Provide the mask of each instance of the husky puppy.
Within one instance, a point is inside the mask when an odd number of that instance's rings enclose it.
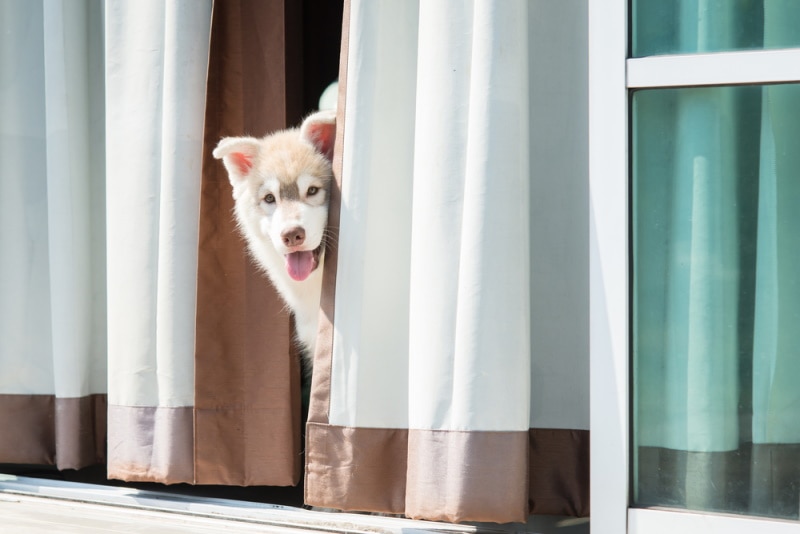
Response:
[[[223,161],[232,185],[235,217],[252,255],[267,274],[294,316],[297,334],[308,372],[312,369],[317,332],[330,186],[332,175],[331,163],[335,136],[335,111],[321,111],[307,117],[299,128],[280,131],[259,139],[250,137],[223,138],[213,152],[214,157]]]

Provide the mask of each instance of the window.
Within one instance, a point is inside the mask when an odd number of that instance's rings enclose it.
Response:
[[[797,528],[800,496],[800,396],[796,384],[800,374],[800,351],[794,338],[800,311],[800,242],[796,241],[800,134],[800,4],[791,1],[635,0],[630,4],[630,33],[625,31],[628,3],[621,0],[590,11],[590,124],[590,167],[593,228],[592,285],[592,485],[593,525],[603,531],[668,532],[751,531],[776,532]],[[630,49],[619,33],[630,35]]]
[[[800,182],[798,178],[800,119],[800,85],[734,86],[642,90],[632,94],[633,410],[633,505],[669,506],[797,519],[800,500],[800,342],[797,321],[800,316],[800,242],[796,238],[800,222]]]
[[[796,31],[800,20],[794,0],[675,0],[669,1],[647,0],[633,0],[631,18],[631,49],[633,58],[666,54],[684,54],[706,52],[787,48],[800,46],[800,32]]]

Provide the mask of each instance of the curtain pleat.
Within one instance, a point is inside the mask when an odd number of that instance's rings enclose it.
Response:
[[[173,482],[195,482],[192,468],[194,381],[194,351],[200,170],[205,79],[207,71],[211,1],[106,2],[105,6],[107,231],[108,255],[109,446],[108,473],[111,478]],[[172,458],[184,459],[174,464]]]
[[[0,441],[0,458],[9,463],[54,465],[56,456],[55,443],[55,422],[54,395],[2,394],[0,398],[0,423],[5,428],[14,428],[15,432],[7,432]],[[25,414],[24,420],[20,421],[19,414]]]
[[[529,452],[528,505],[530,514],[559,515],[581,517],[589,516],[589,457],[590,434],[588,430],[530,428],[529,433]]]

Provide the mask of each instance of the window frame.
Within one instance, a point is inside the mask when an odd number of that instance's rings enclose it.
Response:
[[[589,183],[590,193],[590,329],[591,475],[592,529],[597,532],[658,533],[674,532],[743,534],[756,531],[766,534],[780,534],[797,531],[800,521],[664,508],[635,508],[631,507],[631,365],[631,295],[630,134],[630,102],[633,89],[800,82],[800,48],[670,55],[629,58],[629,35],[628,0],[608,0],[604,2],[589,2]]]

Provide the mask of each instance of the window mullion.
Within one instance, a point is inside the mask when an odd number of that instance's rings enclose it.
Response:
[[[627,59],[627,87],[631,89],[665,87],[760,84],[800,82],[800,49],[776,50],[657,56]]]

